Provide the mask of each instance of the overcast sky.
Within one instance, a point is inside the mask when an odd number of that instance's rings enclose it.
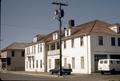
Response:
[[[56,6],[51,4],[51,3],[56,0],[2,0],[1,3],[1,40],[2,38],[1,44],[2,48],[3,48],[10,44],[14,42],[31,42],[33,37],[37,34],[39,33],[44,34],[46,34],[55,30],[59,28],[58,21],[53,19],[55,8],[56,10]],[[65,11],[65,17],[61,20],[63,20],[63,27],[66,27],[67,25],[68,20],[73,19],[75,20],[75,24],[77,25],[93,20],[97,19],[105,21],[111,23],[120,23],[120,0],[60,0],[62,1],[69,4],[69,6],[65,7],[63,7]]]

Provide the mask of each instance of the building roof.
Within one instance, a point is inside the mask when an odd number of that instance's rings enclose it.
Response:
[[[19,42],[15,42],[11,44],[10,45],[3,49],[1,50],[3,51],[10,50],[14,50],[12,49],[17,50],[24,50],[25,46],[29,44],[30,43],[23,43]]]
[[[38,37],[38,41],[36,42],[31,42],[30,44],[26,45],[26,47],[29,46],[39,43],[43,42],[47,42],[52,40],[52,37],[53,33],[58,32],[57,30],[55,31],[54,31],[50,33],[39,38]],[[39,37],[40,34],[37,34],[39,35],[35,35]]]
[[[66,37],[63,35],[65,34],[63,29],[62,31],[62,35],[60,36],[62,36],[62,40],[67,39],[80,35],[84,35],[93,34],[99,33],[102,34],[100,33],[104,34],[115,35],[120,35],[120,33],[117,33],[110,29],[109,27],[113,25],[113,24],[108,23],[100,20],[95,20],[88,22],[77,26],[65,28],[68,29],[70,28],[71,30],[71,35]],[[58,41],[57,39],[55,40],[53,40],[53,33],[56,33],[57,32],[59,36],[59,31],[57,30],[55,31],[54,31],[46,35],[39,39],[39,41],[36,43],[42,42],[47,42],[48,43]],[[35,43],[30,44],[32,45],[33,44],[37,44]]]
[[[84,34],[98,33],[102,33],[115,34],[115,32],[110,29],[110,28],[108,27],[112,25],[103,21],[97,20],[93,20],[95,21],[91,21],[87,23],[77,26],[78,28],[78,30],[73,34],[79,34],[86,33]]]
[[[47,35],[43,34],[38,34],[34,37],[37,37],[37,41],[41,40],[42,39]]]

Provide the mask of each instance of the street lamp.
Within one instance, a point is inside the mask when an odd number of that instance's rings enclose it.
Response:
[[[59,22],[59,39],[60,53],[60,76],[62,76],[62,45],[61,36],[62,30],[61,32],[62,26],[62,21],[61,20],[64,16],[64,10],[60,7],[65,6],[68,6],[68,4],[66,4],[59,2],[52,2],[53,6],[54,5],[60,6],[59,7],[56,11],[55,9],[55,20],[56,18]]]

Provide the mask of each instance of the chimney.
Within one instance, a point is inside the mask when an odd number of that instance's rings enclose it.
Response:
[[[72,19],[68,21],[69,28],[70,27],[74,27],[75,25],[74,20]]]

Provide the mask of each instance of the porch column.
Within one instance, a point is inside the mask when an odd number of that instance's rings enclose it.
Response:
[[[108,53],[107,55],[107,59],[110,59],[110,55]]]

